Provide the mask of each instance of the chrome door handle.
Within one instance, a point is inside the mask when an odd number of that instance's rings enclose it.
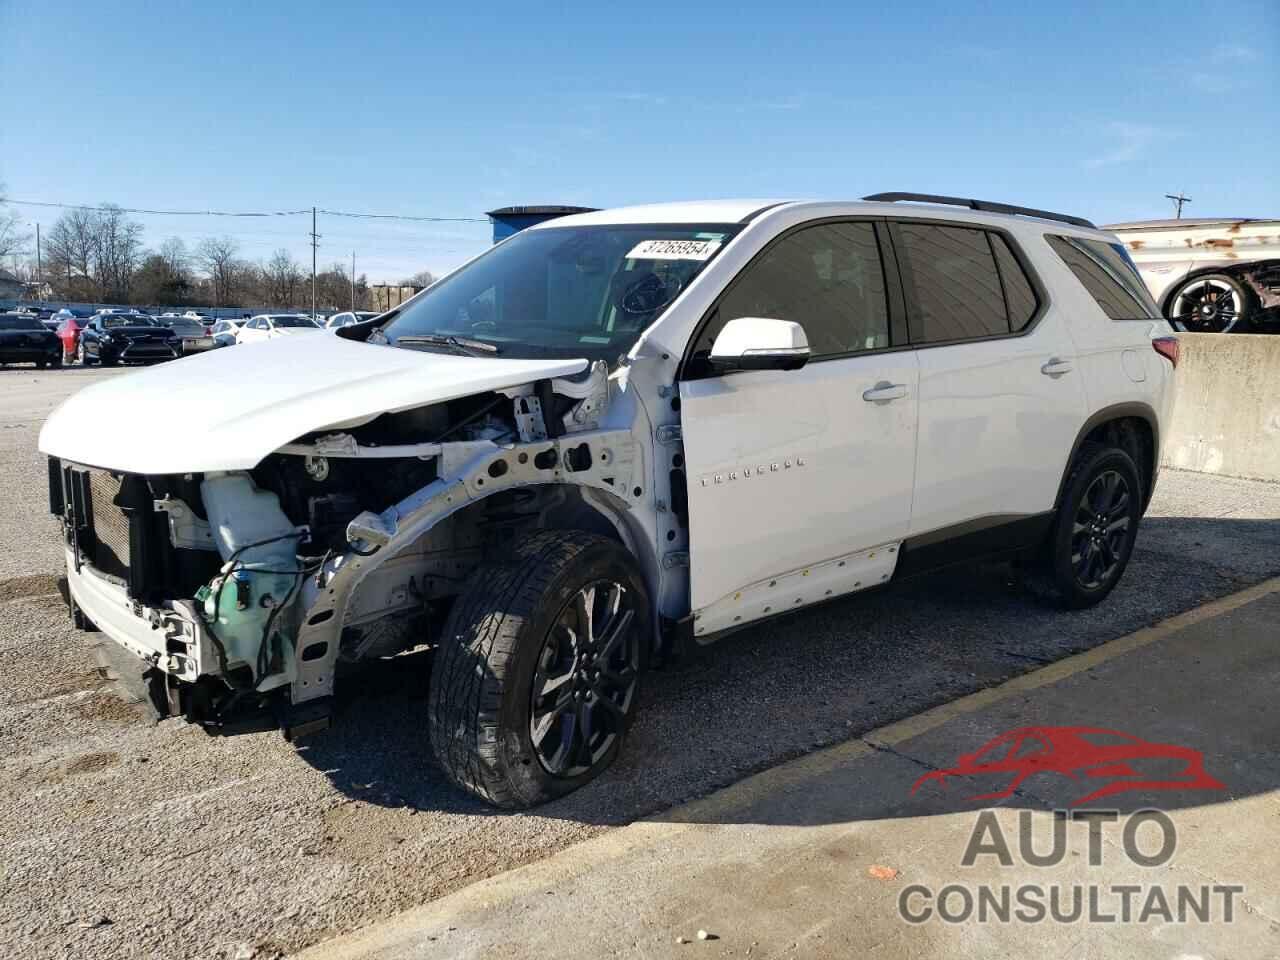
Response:
[[[907,389],[905,385],[888,383],[887,381],[882,381],[863,392],[862,397],[864,401],[882,403],[907,397]]]
[[[1059,377],[1069,372],[1074,368],[1070,361],[1061,359],[1054,357],[1041,366],[1041,373],[1051,377]]]

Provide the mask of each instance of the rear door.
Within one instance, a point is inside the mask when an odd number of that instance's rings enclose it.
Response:
[[[918,378],[914,354],[895,343],[890,320],[899,306],[897,286],[888,287],[874,223],[870,221],[837,221],[803,226],[782,236],[758,255],[722,293],[697,341],[680,386],[682,426],[689,481],[692,607],[697,612],[746,590],[742,608],[712,625],[704,615],[700,630],[715,629],[864,585],[846,562],[852,554],[902,540],[909,524]],[[698,363],[728,320],[747,315],[800,322],[809,338],[812,359],[796,371],[751,371],[716,377]],[[790,575],[808,587],[772,601],[766,598],[771,579]],[[818,587],[819,575],[806,581],[809,566],[827,563],[849,576]]]
[[[916,546],[1004,526],[1011,538],[1035,538],[1043,531],[1077,433],[1084,421],[1086,405],[1076,353],[1061,306],[1051,301],[1011,235],[1001,230],[940,221],[901,221],[893,223],[894,248],[901,268],[911,342],[916,347],[920,368],[919,434],[910,532]]]

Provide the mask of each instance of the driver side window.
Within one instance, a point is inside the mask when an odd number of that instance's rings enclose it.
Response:
[[[697,351],[709,351],[715,337],[728,321],[740,317],[765,317],[801,323],[808,338],[813,360],[889,347],[889,319],[885,279],[874,227],[870,222],[824,223],[796,231],[767,248],[738,275],[719,303],[716,314],[697,346]]]

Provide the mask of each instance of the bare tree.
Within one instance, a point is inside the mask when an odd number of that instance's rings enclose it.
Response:
[[[97,241],[95,249],[95,273],[102,296],[115,302],[127,302],[133,275],[142,259],[142,225],[128,219],[119,207],[105,203],[95,214]]]
[[[162,242],[156,252],[165,262],[168,270],[172,276],[189,278],[190,268],[190,256],[182,239],[176,236],[169,238]]]
[[[17,214],[9,210],[7,204],[7,195],[4,185],[0,183],[0,259],[8,259],[15,255],[26,252],[31,236],[21,230],[21,221]]]
[[[437,278],[431,271],[424,269],[401,281],[401,286],[406,286],[427,287],[434,283]]]
[[[83,209],[73,209],[62,215],[47,234],[44,244],[46,275],[63,297],[74,299],[96,299],[101,292],[93,274],[98,242],[96,212]]]
[[[220,238],[206,238],[200,242],[196,250],[196,260],[205,271],[213,288],[215,306],[227,304],[230,300],[231,284],[237,271],[238,264],[236,258],[239,249],[237,242],[231,236]]]
[[[262,268],[265,298],[270,306],[285,308],[294,306],[303,275],[301,268],[285,248],[277,249],[270,259]]]

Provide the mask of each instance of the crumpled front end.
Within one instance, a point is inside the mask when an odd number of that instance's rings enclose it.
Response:
[[[248,473],[146,477],[91,468],[50,458],[50,509],[62,522],[66,546],[69,599],[78,625],[96,628],[133,655],[157,715],[180,716],[218,730],[277,703],[273,692],[288,686],[294,674],[292,633],[296,626],[292,604],[309,569],[299,561],[298,547],[307,535],[288,520],[273,493],[257,489]]]

